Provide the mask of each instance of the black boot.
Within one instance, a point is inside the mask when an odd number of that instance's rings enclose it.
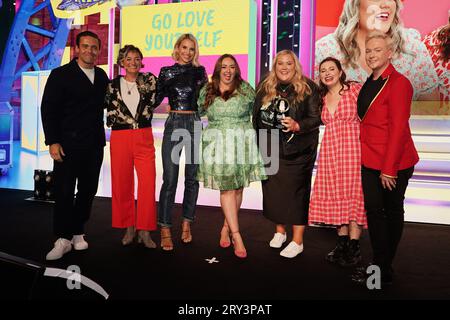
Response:
[[[359,240],[358,240],[353,239],[349,241],[348,249],[344,255],[339,259],[338,264],[343,267],[355,266],[355,265],[359,264],[362,260],[361,252],[360,247]]]
[[[348,248],[349,236],[338,236],[338,239],[336,247],[330,252],[326,255],[325,259],[329,262],[331,263],[335,263],[339,261],[340,258],[344,256]]]

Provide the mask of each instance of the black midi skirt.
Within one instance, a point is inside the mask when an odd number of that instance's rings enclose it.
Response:
[[[263,215],[268,219],[277,224],[300,225],[307,225],[308,221],[308,213],[310,197],[312,173],[317,153],[317,147],[305,149],[306,152],[287,158],[280,158],[279,163],[279,170],[273,175],[269,175],[267,180],[262,181],[263,201]]]

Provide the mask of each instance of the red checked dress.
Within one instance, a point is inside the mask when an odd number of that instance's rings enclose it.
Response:
[[[367,227],[367,222],[364,207],[364,202],[361,179],[361,157],[360,134],[360,123],[357,113],[357,97],[362,85],[355,83],[351,83],[349,90],[344,91],[333,116],[329,111],[325,104],[321,115],[325,130],[319,153],[317,173],[310,201],[309,216],[309,224],[322,224],[338,226],[354,221],[359,225]]]

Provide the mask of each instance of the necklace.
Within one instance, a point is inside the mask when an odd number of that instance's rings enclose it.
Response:
[[[281,96],[285,98],[288,94],[286,91],[287,91],[289,87],[290,89],[291,83],[286,85],[280,84],[279,87],[279,92]],[[284,89],[283,87],[284,85]]]
[[[125,78],[124,81],[125,79],[125,83],[127,87],[128,91],[127,90],[128,95],[131,95],[131,91],[134,87],[136,84],[136,82],[132,83],[134,84],[130,86],[132,87],[128,86],[128,82]]]

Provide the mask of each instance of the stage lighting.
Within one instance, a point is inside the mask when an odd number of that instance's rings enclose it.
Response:
[[[34,200],[55,201],[54,192],[54,183],[53,172],[48,170],[34,170]]]

